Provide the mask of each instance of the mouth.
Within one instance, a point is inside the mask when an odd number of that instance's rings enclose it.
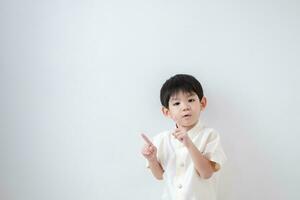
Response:
[[[192,117],[191,116],[191,114],[187,114],[185,115],[181,116],[184,118]]]

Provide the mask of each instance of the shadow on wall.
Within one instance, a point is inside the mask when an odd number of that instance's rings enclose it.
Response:
[[[218,189],[219,198],[225,200],[242,199],[246,200],[259,199],[280,199],[280,188],[279,181],[276,174],[268,169],[272,168],[272,162],[270,157],[268,156],[267,147],[262,145],[257,136],[264,133],[261,131],[264,127],[260,127],[257,120],[262,119],[254,116],[254,112],[249,112],[249,108],[244,107],[249,102],[243,102],[244,99],[238,99],[236,103],[226,95],[218,94],[218,96],[214,96],[214,100],[210,100],[204,117],[210,124],[214,124],[212,127],[216,128],[220,133],[223,147],[228,159],[220,173],[220,181]]]

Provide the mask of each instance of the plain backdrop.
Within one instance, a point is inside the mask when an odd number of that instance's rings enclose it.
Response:
[[[177,73],[192,74],[201,81],[208,100],[208,107],[201,116],[204,123],[220,132],[222,143],[228,159],[220,173],[219,199],[226,200],[295,200],[300,199],[299,184],[300,146],[298,142],[300,138],[300,98],[299,61],[300,45],[300,2],[295,0],[200,1],[194,0],[177,1],[154,0],[146,1],[134,0],[84,1],[58,0],[44,1],[0,0],[0,7],[0,169],[0,200],[117,200],[121,199],[140,200],[160,199],[163,183],[155,180],[145,166],[145,162],[139,151],[143,144],[140,133],[146,133],[151,137],[160,132],[174,127],[174,123],[163,117],[160,111],[159,90],[164,80]]]

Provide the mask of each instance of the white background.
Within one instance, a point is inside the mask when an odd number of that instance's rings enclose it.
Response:
[[[300,145],[299,144],[300,103],[299,58],[300,48],[299,1],[269,1],[265,0],[231,1],[168,1],[162,0],[142,1],[138,0],[82,1],[40,1],[2,0],[0,4],[0,86],[1,92],[0,109],[0,200],[117,200],[121,199],[140,200],[159,199],[163,185],[151,176],[140,153],[143,142],[139,135],[142,131],[152,137],[159,132],[173,127],[173,123],[164,118],[160,112],[159,91],[163,81],[177,73],[190,73],[201,81],[209,105],[200,118],[209,126],[220,131],[223,146],[229,160],[222,170],[219,193],[222,200],[275,200],[300,199],[299,184]]]

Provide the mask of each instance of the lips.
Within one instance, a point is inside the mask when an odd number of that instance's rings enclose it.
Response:
[[[182,116],[183,118],[190,117],[191,117],[191,114],[187,114]]]

